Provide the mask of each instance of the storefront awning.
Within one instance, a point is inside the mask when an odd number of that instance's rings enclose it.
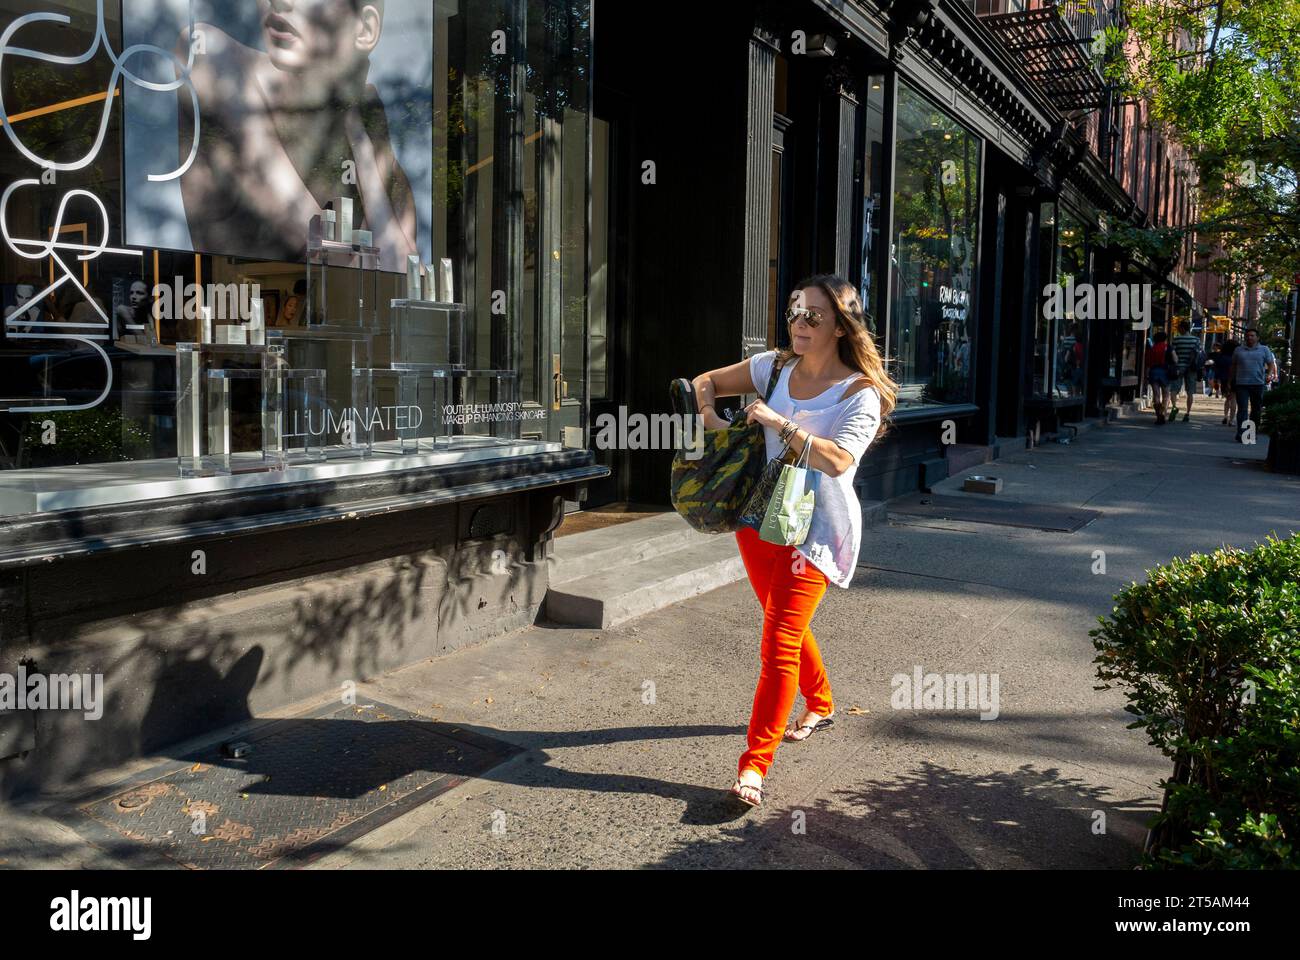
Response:
[[[1091,57],[1092,34],[1090,30],[1076,31],[1054,5],[1011,12],[980,15],[980,20],[993,30],[1007,49],[1019,60],[1027,75],[1041,86],[1056,106],[1063,111],[1087,110],[1101,108],[1106,102],[1107,88]]]

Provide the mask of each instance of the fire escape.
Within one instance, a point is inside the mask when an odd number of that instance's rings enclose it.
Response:
[[[1083,140],[1087,141],[1095,123],[1097,153],[1110,172],[1115,168],[1113,128],[1117,101],[1115,89],[1103,75],[1103,66],[1110,54],[1103,33],[1108,27],[1122,25],[1121,0],[1068,0],[1064,3],[1045,0],[966,0],[969,7],[998,38],[1033,83],[1046,94]],[[1064,138],[1065,130],[1059,130],[1056,144],[1044,144],[1046,150],[1054,150]]]

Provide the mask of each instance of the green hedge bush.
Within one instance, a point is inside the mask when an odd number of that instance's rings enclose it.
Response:
[[[1262,402],[1265,407],[1273,404],[1282,404],[1300,401],[1300,379],[1292,379],[1286,382],[1275,386],[1271,389],[1265,391]]]
[[[1284,403],[1276,403],[1263,407],[1261,419],[1260,432],[1269,436],[1284,436],[1291,437],[1300,436],[1300,399]]]
[[[1300,851],[1294,847],[1300,825],[1300,535],[1284,540],[1271,538],[1251,551],[1228,549],[1176,559],[1149,572],[1147,583],[1133,583],[1116,595],[1114,611],[1092,632],[1100,689],[1125,688],[1136,727],[1174,762],[1174,775],[1162,784],[1166,792],[1164,810],[1152,821],[1153,843],[1146,857],[1148,866],[1204,868],[1300,868]]]
[[[1260,432],[1270,436],[1284,435],[1288,437],[1300,437],[1300,381],[1293,380],[1265,392],[1263,399]]]

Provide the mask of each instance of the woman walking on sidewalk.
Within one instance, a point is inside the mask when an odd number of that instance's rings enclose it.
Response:
[[[1169,398],[1169,381],[1166,363],[1166,353],[1169,348],[1167,333],[1163,332],[1155,333],[1152,346],[1147,349],[1145,360],[1149,384],[1152,388],[1156,425],[1163,425],[1166,421],[1165,411]]]
[[[1216,363],[1218,381],[1222,388],[1224,399],[1223,424],[1235,423],[1237,408],[1235,393],[1228,387],[1232,363],[1232,356],[1238,346],[1238,342],[1234,340],[1227,340],[1221,345],[1220,358]]]
[[[834,709],[829,681],[809,624],[830,583],[847,589],[856,566],[861,536],[861,508],[852,484],[857,465],[895,404],[896,386],[887,374],[870,332],[855,287],[837,275],[821,274],[802,281],[791,295],[786,315],[793,349],[761,353],[739,363],[702,374],[693,381],[705,428],[717,429],[725,425],[712,406],[716,397],[763,391],[777,362],[780,376],[767,402],[757,399],[745,409],[748,421],[763,425],[768,458],[777,458],[789,443],[788,459],[800,456],[807,446],[809,467],[821,472],[810,528],[804,543],[794,548],[767,543],[750,527],[742,527],[736,535],[744,566],[763,611],[760,672],[747,734],[748,747],[738,762],[739,775],[730,792],[752,806],[762,802],[762,785],[780,740],[799,741],[830,724]],[[795,727],[786,727],[797,689],[803,694],[806,710]]]

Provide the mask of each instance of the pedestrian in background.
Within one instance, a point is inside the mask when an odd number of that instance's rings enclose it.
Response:
[[[1214,398],[1220,398],[1223,394],[1223,378],[1226,372],[1223,362],[1223,341],[1215,344],[1213,350],[1207,360],[1207,368],[1206,383],[1207,395]]]
[[[1224,399],[1223,424],[1228,424],[1231,420],[1235,423],[1236,411],[1236,400],[1234,392],[1229,387],[1232,360],[1232,356],[1239,344],[1236,340],[1229,339],[1220,344],[1219,358],[1216,362],[1216,381],[1221,395]]]
[[[1162,425],[1166,422],[1165,409],[1169,396],[1167,363],[1168,338],[1166,333],[1162,331],[1155,334],[1151,345],[1146,352],[1145,363],[1147,370],[1147,380],[1152,392],[1152,400],[1156,416],[1154,425]]]
[[[1190,320],[1180,320],[1177,326],[1178,333],[1169,344],[1177,359],[1177,373],[1170,383],[1171,419],[1176,418],[1178,413],[1177,400],[1180,388],[1186,393],[1187,407],[1183,417],[1184,423],[1189,420],[1197,383],[1200,378],[1203,367],[1203,357],[1200,338],[1192,334]]]
[[[1259,342],[1258,330],[1251,328],[1245,332],[1245,343],[1233,352],[1229,387],[1236,393],[1237,417],[1236,441],[1241,443],[1247,416],[1247,405],[1249,405],[1249,419],[1257,432],[1259,427],[1263,394],[1266,386],[1277,378],[1277,361],[1270,349]]]
[[[1144,377],[1142,385],[1142,395],[1146,403],[1153,404],[1153,388],[1149,377]],[[1145,367],[1145,359],[1149,356],[1154,343],[1152,337],[1148,336],[1145,340],[1143,347],[1144,365]]]

